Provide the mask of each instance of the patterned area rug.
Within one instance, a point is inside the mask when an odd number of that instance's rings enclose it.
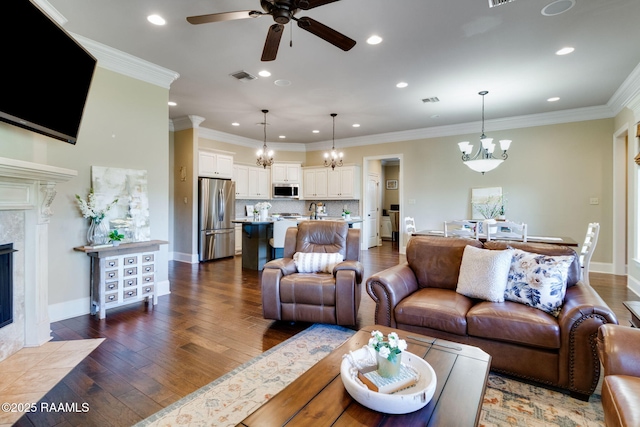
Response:
[[[235,426],[241,421],[303,373],[353,335],[354,331],[336,326],[326,325],[314,325],[309,328],[222,377],[137,424],[136,427],[156,426],[160,427],[179,426]],[[593,395],[589,402],[582,402],[563,394],[523,383],[491,373],[489,379],[479,423],[480,427],[504,427],[508,426],[529,427],[587,427],[604,426],[602,407],[599,395]]]
[[[597,427],[604,426],[604,416],[599,393],[592,395],[588,403],[574,399],[565,394],[527,384],[495,374],[490,373],[479,424],[480,427],[508,426],[529,427],[546,427],[550,426],[567,427]]]

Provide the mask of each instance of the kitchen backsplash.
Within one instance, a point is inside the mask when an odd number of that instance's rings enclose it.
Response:
[[[304,201],[288,199],[267,200],[273,207],[269,210],[270,214],[277,213],[297,213],[305,216],[310,214],[309,207],[312,202],[318,203],[322,203],[327,206],[327,215],[339,217],[345,208],[350,211],[352,216],[361,216],[360,208],[360,204],[358,200],[331,200],[327,201],[321,200],[304,200]],[[245,217],[246,205],[253,205],[266,200],[236,200],[235,204],[236,212],[236,217]]]

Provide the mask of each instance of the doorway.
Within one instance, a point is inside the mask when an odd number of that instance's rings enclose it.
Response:
[[[384,223],[382,214],[387,213],[392,203],[397,210],[399,218],[402,218],[403,204],[403,185],[404,181],[402,164],[403,160],[402,154],[390,154],[386,155],[363,157],[363,174],[362,179],[366,189],[363,193],[362,201],[365,232],[361,239],[361,247],[365,249],[382,244],[382,232],[381,227]],[[389,165],[393,165],[395,169],[393,176],[389,178],[385,172]],[[393,192],[393,198],[385,197],[385,192],[389,195],[389,191]],[[377,188],[374,192],[375,174],[377,177]],[[399,234],[401,243],[404,230],[401,229]],[[404,248],[399,244],[399,252],[404,254]],[[387,190],[387,180],[393,181],[389,185],[391,190]],[[375,240],[372,236],[375,231]]]

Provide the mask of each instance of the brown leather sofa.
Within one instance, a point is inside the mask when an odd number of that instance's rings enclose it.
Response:
[[[640,426],[640,330],[628,327],[615,325],[604,325],[599,328],[598,335],[598,347],[600,358],[604,368],[604,379],[602,387],[602,401],[605,417],[605,423],[607,427],[627,426],[632,427]]]
[[[303,221],[295,228],[289,228],[286,233],[283,258],[270,261],[265,264],[261,279],[263,315],[267,319],[350,325],[356,324],[358,311],[361,299],[361,285],[364,266],[359,262],[360,250],[360,230],[349,228],[345,221]],[[295,252],[320,253],[332,253],[340,252],[345,260],[335,266],[332,273],[299,273],[293,259]]]
[[[575,255],[575,251],[569,247],[556,245],[492,241],[483,243],[474,239],[415,236],[410,239],[406,251],[407,262],[383,271],[367,279],[367,291],[376,303],[375,323],[451,341],[477,346],[492,355],[492,370],[570,391],[573,397],[587,400],[597,385],[600,367],[596,349],[597,329],[605,323],[617,323],[615,315],[595,291],[588,285],[579,281],[580,269],[577,257],[570,266],[566,294],[562,310],[557,318],[545,312],[519,303],[508,301],[497,303],[472,299],[455,292],[464,249],[466,245],[498,250],[510,247],[547,255]]]

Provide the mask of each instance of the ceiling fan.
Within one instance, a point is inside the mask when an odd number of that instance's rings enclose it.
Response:
[[[195,25],[200,24],[258,17],[266,15],[272,16],[275,24],[271,25],[268,31],[261,59],[263,61],[271,61],[276,59],[277,54],[284,27],[290,20],[294,20],[300,28],[309,32],[345,51],[349,50],[355,45],[356,41],[309,17],[296,18],[295,15],[299,9],[307,10],[335,2],[340,0],[260,0],[261,5],[264,12],[253,10],[237,11],[186,17],[188,22]]]

